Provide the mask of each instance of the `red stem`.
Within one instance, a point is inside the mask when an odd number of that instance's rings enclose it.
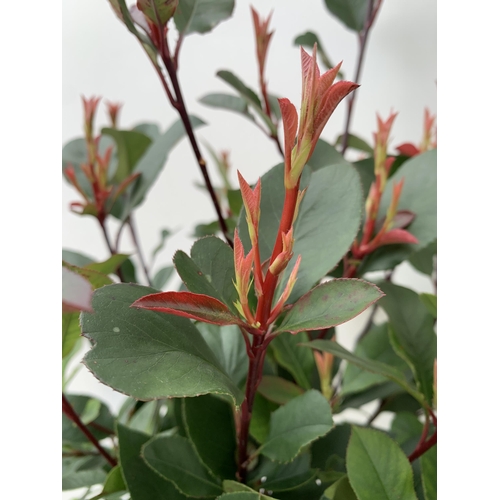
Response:
[[[115,467],[117,465],[117,461],[107,453],[107,451],[100,445],[98,441],[91,433],[85,425],[81,420],[79,416],[72,407],[67,399],[63,393],[62,395],[62,411],[70,420],[74,422],[87,438],[96,448],[99,452],[107,461],[111,466],[111,467]]]
[[[435,445],[436,445],[437,441],[437,429],[432,436],[426,441],[419,446],[408,458],[409,461],[412,462],[418,458]]]

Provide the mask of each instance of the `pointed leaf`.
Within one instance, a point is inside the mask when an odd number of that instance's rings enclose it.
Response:
[[[426,307],[430,314],[435,318],[437,318],[437,296],[433,294],[427,293],[420,293],[419,297],[421,301]]]
[[[177,30],[183,35],[187,35],[193,33],[206,33],[212,30],[219,23],[227,19],[232,15],[234,7],[234,0],[180,0],[174,15],[174,19]]]
[[[117,254],[113,255],[105,261],[101,262],[94,262],[84,265],[85,269],[89,269],[107,275],[112,273],[116,273],[117,269],[127,260],[129,256],[124,254]]]
[[[286,314],[282,322],[276,331],[281,332],[288,331],[292,333],[308,330],[316,330],[328,328],[344,323],[355,317],[384,295],[376,286],[363,280],[349,279],[334,279],[314,288],[296,302]]]
[[[83,334],[92,341],[93,347],[85,356],[84,363],[99,380],[118,391],[142,400],[175,397],[195,396],[208,393],[229,394],[238,404],[242,399],[242,394],[231,381],[190,320],[175,316],[129,307],[136,300],[156,291],[150,288],[129,284],[116,284],[98,290],[94,293],[92,305],[96,313],[83,315],[81,321]]]
[[[243,324],[239,318],[232,314],[228,308],[223,303],[218,300],[206,295],[196,294],[189,292],[162,292],[145,296],[133,303],[132,307],[172,314],[218,325]]]
[[[325,3],[328,10],[348,28],[358,32],[362,31],[367,14],[368,4],[369,4],[368,0],[325,0]]]
[[[266,440],[258,451],[272,460],[280,462],[289,462],[295,458],[303,447],[325,434],[333,427],[333,423],[329,403],[318,391],[311,390],[294,399],[274,412],[271,417],[270,430]]]
[[[365,428],[353,427],[352,433],[347,452],[347,465],[348,477],[352,487],[357,496],[358,500],[417,500],[413,485],[413,475],[410,463],[405,455],[398,445],[385,434],[380,431]]]
[[[236,437],[233,410],[228,403],[211,395],[183,399],[183,418],[186,431],[202,463],[216,476],[220,478],[235,477],[237,468],[235,459],[236,455]]]
[[[373,148],[363,139],[353,134],[349,134],[347,143],[349,148],[364,152],[372,156],[373,154]],[[344,135],[340,134],[335,142],[335,146],[339,146],[342,145]]]
[[[247,101],[241,97],[222,93],[213,93],[206,95],[199,100],[201,103],[211,107],[224,109],[241,114],[253,121],[254,121],[254,118],[248,111]]]
[[[421,464],[423,489],[425,496],[425,500],[437,500],[437,446],[434,446],[429,450],[419,459]]]
[[[412,254],[409,259],[409,263],[418,271],[422,273],[427,275],[432,276],[434,269],[434,262],[437,252],[437,240],[434,241],[424,248]]]
[[[71,271],[71,272],[80,276],[90,283],[92,290],[99,288],[105,285],[111,284],[114,282],[109,277],[102,273],[86,267],[82,268],[77,266],[73,266],[63,261],[62,265],[64,269]],[[63,290],[64,288],[64,276],[65,276],[63,272]]]
[[[171,436],[158,435],[146,443],[142,449],[142,455],[147,465],[163,478],[174,483],[177,489],[189,497],[202,498],[215,497],[223,492],[220,483],[210,475],[207,469],[200,461],[190,441],[186,438],[177,435]]]
[[[308,31],[296,37],[294,41],[294,45],[299,46],[306,47],[312,49],[316,43],[317,45],[317,52],[323,64],[326,68],[333,68],[334,64],[330,61],[327,55],[324,50],[322,45],[318,37],[315,33]],[[344,79],[343,74],[339,71],[339,79]]]
[[[133,500],[184,500],[188,498],[180,493],[175,487],[172,482],[166,480],[147,466],[140,454],[142,446],[150,440],[150,436],[128,428],[120,424],[117,424],[117,434],[120,444],[119,448],[120,462],[124,479]]]
[[[62,260],[72,265],[80,267],[84,267],[88,264],[92,264],[95,260],[81,253],[66,249],[62,249]]]
[[[280,377],[274,376],[264,375],[258,387],[258,392],[264,396],[267,399],[281,405],[285,404],[294,398],[304,393],[303,389],[291,382]]]
[[[62,313],[62,357],[63,359],[71,353],[76,344],[80,338],[79,316],[79,312],[75,312],[71,313]]]
[[[348,480],[347,476],[344,476],[328,488],[327,488],[323,494],[322,500],[358,500]]]
[[[368,371],[382,375],[386,378],[394,382],[400,386],[423,405],[423,395],[417,391],[414,387],[407,382],[403,373],[397,369],[384,363],[359,357],[348,351],[341,346],[336,341],[316,340],[314,341],[305,343],[302,345],[312,348],[328,352],[360,367]]]

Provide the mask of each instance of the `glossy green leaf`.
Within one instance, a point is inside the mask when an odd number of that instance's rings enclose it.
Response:
[[[344,476],[328,488],[325,491],[321,500],[358,500],[348,480],[347,476]]]
[[[357,356],[380,362],[395,367],[403,372],[409,368],[407,364],[396,354],[392,348],[389,339],[388,326],[386,323],[372,326],[367,335],[360,340],[356,346],[354,353]],[[382,383],[388,380],[384,376],[364,370],[356,365],[349,363],[344,373],[342,384],[342,394],[356,393],[374,385]]]
[[[421,301],[425,306],[430,314],[435,318],[437,318],[437,296],[433,294],[427,293],[420,293],[419,297]]]
[[[326,53],[317,35],[313,32],[307,31],[301,35],[297,36],[294,41],[294,45],[308,48],[313,49],[314,44],[317,44],[317,53],[320,59],[324,66],[328,69],[333,68],[335,65],[331,62]],[[344,79],[343,73],[339,70],[338,77],[340,79]]]
[[[419,240],[417,244],[399,245],[389,245],[378,249],[364,260],[360,268],[360,273],[391,268],[410,257],[415,253],[425,248],[436,239],[437,233],[437,150],[432,150],[414,157],[404,163],[389,181],[382,197],[379,213],[379,219],[384,218],[392,197],[392,185],[404,178],[404,184],[399,201],[398,210],[408,210],[417,215],[414,220],[406,229]],[[386,264],[389,259],[390,264]]]
[[[191,250],[191,258],[181,251],[176,252],[173,261],[178,273],[186,286],[191,292],[210,296],[226,304],[233,313],[237,312],[233,303],[239,299],[234,285],[235,279],[233,251],[227,244],[215,236],[208,236],[195,242]]]
[[[353,149],[367,153],[371,156],[373,155],[373,148],[363,139],[353,134],[349,134],[347,143],[349,148]],[[337,139],[335,143],[336,147],[342,145],[343,141],[343,134],[340,134]]]
[[[80,337],[79,316],[79,312],[75,312],[71,313],[62,313],[62,359],[69,355],[75,346],[78,341]]]
[[[368,0],[325,0],[325,5],[331,13],[349,29],[359,32],[363,29],[367,13],[369,3]]]
[[[418,387],[425,396],[428,402],[432,404],[433,390],[434,361],[437,356],[437,340],[434,328],[434,319],[420,299],[417,293],[409,289],[385,282],[379,285],[386,295],[380,302],[380,306],[384,309],[388,316],[392,335],[391,342],[397,353],[405,359],[413,370]]]
[[[358,231],[361,216],[362,194],[358,176],[354,168],[346,164],[336,164],[313,172],[296,221],[294,225],[294,255],[284,274],[278,293],[285,285],[298,255],[301,255],[301,262],[296,283],[294,287],[289,301],[293,303],[309,290],[335,266],[349,248]],[[283,165],[278,165],[265,174],[262,179],[261,216],[259,228],[259,242],[262,261],[268,259],[271,255],[279,225],[284,200]],[[251,248],[245,218],[240,216],[238,231],[247,251]],[[307,187],[308,174],[304,173],[301,188]]]
[[[308,330],[319,330],[333,327],[346,322],[358,315],[384,295],[376,286],[366,281],[354,279],[333,279],[314,288],[298,300],[286,313],[276,332],[282,332],[287,331],[293,333]]]
[[[112,128],[103,128],[100,134],[112,137],[116,145],[118,153],[118,165],[113,178],[113,182],[117,184],[125,180],[128,176],[132,174],[135,165],[148,148],[152,141],[149,137],[137,131],[119,130]]]
[[[200,460],[191,442],[186,438],[177,435],[169,436],[158,435],[146,443],[142,449],[142,455],[147,465],[163,478],[173,482],[179,491],[188,496],[200,498],[215,497],[223,492],[219,481],[213,478]]]
[[[410,264],[418,271],[424,274],[431,276],[434,271],[434,260],[437,253],[437,240],[435,240],[426,247],[412,254],[409,259]]]
[[[277,130],[276,127],[269,117],[264,112],[260,99],[254,91],[248,87],[235,75],[231,72],[226,70],[219,70],[216,75],[237,91],[239,94],[264,122],[267,126],[271,134],[276,134]]]
[[[119,448],[120,462],[124,479],[133,500],[185,500],[187,497],[179,492],[175,487],[172,482],[166,480],[150,468],[146,464],[141,456],[141,449],[149,440],[150,436],[128,428],[120,424],[117,424],[117,434],[120,444]]]
[[[257,391],[267,399],[281,405],[285,404],[294,398],[304,393],[303,389],[294,383],[276,376],[263,375]]]
[[[239,327],[235,325],[227,326],[219,326],[206,323],[198,323],[197,327],[205,341],[213,352],[215,356],[235,385],[240,386],[245,379],[248,369],[248,358],[243,337]]]
[[[195,33],[206,33],[212,30],[217,24],[231,17],[234,7],[234,0],[180,0],[174,15],[174,19],[177,30],[184,35]]]
[[[367,428],[353,427],[352,434],[347,451],[347,468],[349,480],[358,500],[417,500],[413,485],[413,475],[410,463],[404,453],[394,441],[385,434],[379,431]]]
[[[396,383],[415,398],[419,402],[423,403],[423,395],[406,380],[404,373],[397,369],[387,364],[372,360],[359,357],[345,349],[336,342],[323,340],[315,340],[315,341],[304,343],[303,345],[312,348],[328,352],[348,361],[365,370],[382,375],[386,378]]]
[[[271,418],[269,435],[258,451],[272,460],[280,462],[289,462],[295,458],[303,447],[325,434],[331,429],[333,425],[329,403],[318,391],[310,390],[281,407],[272,414]]]
[[[280,335],[273,340],[270,346],[277,362],[291,373],[299,386],[305,389],[311,389],[310,377],[315,369],[315,364],[314,357],[311,351],[302,348],[298,344],[308,341],[307,333],[303,332],[296,335],[292,335],[287,333]]]
[[[183,419],[188,436],[192,443],[201,462],[207,466],[213,474],[221,479],[235,477],[237,468],[235,459],[236,455],[236,437],[234,423],[234,416],[231,406],[226,402],[211,395],[183,399]]]
[[[266,399],[258,393],[256,393],[252,412],[252,416],[250,424],[250,434],[258,443],[262,443],[266,440],[269,433],[271,416],[274,411],[278,409],[278,405]]]
[[[117,284],[97,290],[94,294],[92,303],[95,313],[83,315],[81,320],[83,334],[92,341],[93,347],[85,356],[84,363],[99,380],[118,391],[142,400],[172,397],[195,396],[208,393],[217,393],[229,395],[238,403],[242,401],[242,394],[229,378],[193,324],[185,318],[130,307],[136,300],[156,291],[150,288],[129,284]]]
[[[229,310],[227,306],[220,301],[210,296],[186,292],[161,292],[142,297],[132,304],[132,307],[165,313],[189,318],[204,322],[220,325],[243,324],[243,322]]]
[[[422,474],[422,483],[425,496],[425,500],[437,500],[437,446],[434,446],[419,458],[421,464]]]
[[[152,287],[156,289],[161,290],[169,280],[174,273],[175,269],[174,266],[165,266],[157,271],[152,280]]]
[[[170,152],[173,148],[185,135],[185,130],[181,120],[179,119],[163,134],[159,138],[153,142],[135,165],[133,172],[141,174],[131,189],[130,203],[124,206],[119,216],[121,220],[125,220],[129,215],[131,210],[142,203],[148,191],[156,180],[167,159]],[[191,115],[190,120],[193,130],[206,123],[200,119]]]

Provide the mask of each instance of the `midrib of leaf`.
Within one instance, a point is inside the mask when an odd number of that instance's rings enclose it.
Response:
[[[185,33],[189,31],[191,24],[197,10],[199,4],[199,0],[194,0],[193,7],[193,8],[186,24],[186,26],[183,32]]]

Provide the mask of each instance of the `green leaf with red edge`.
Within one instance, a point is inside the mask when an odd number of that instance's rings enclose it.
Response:
[[[282,322],[276,332],[286,332],[297,333],[301,331],[323,329],[332,327],[346,322],[355,317],[384,295],[378,287],[366,281],[354,279],[334,279],[326,283],[317,286],[297,301],[286,313]]]
[[[294,398],[304,393],[304,390],[300,387],[292,382],[277,376],[264,375],[258,387],[258,392],[267,399],[281,405],[285,404]]]
[[[133,303],[132,307],[161,312],[189,318],[218,325],[244,324],[241,320],[230,311],[226,305],[214,298],[206,295],[196,294],[189,292],[162,292],[145,296]]]

